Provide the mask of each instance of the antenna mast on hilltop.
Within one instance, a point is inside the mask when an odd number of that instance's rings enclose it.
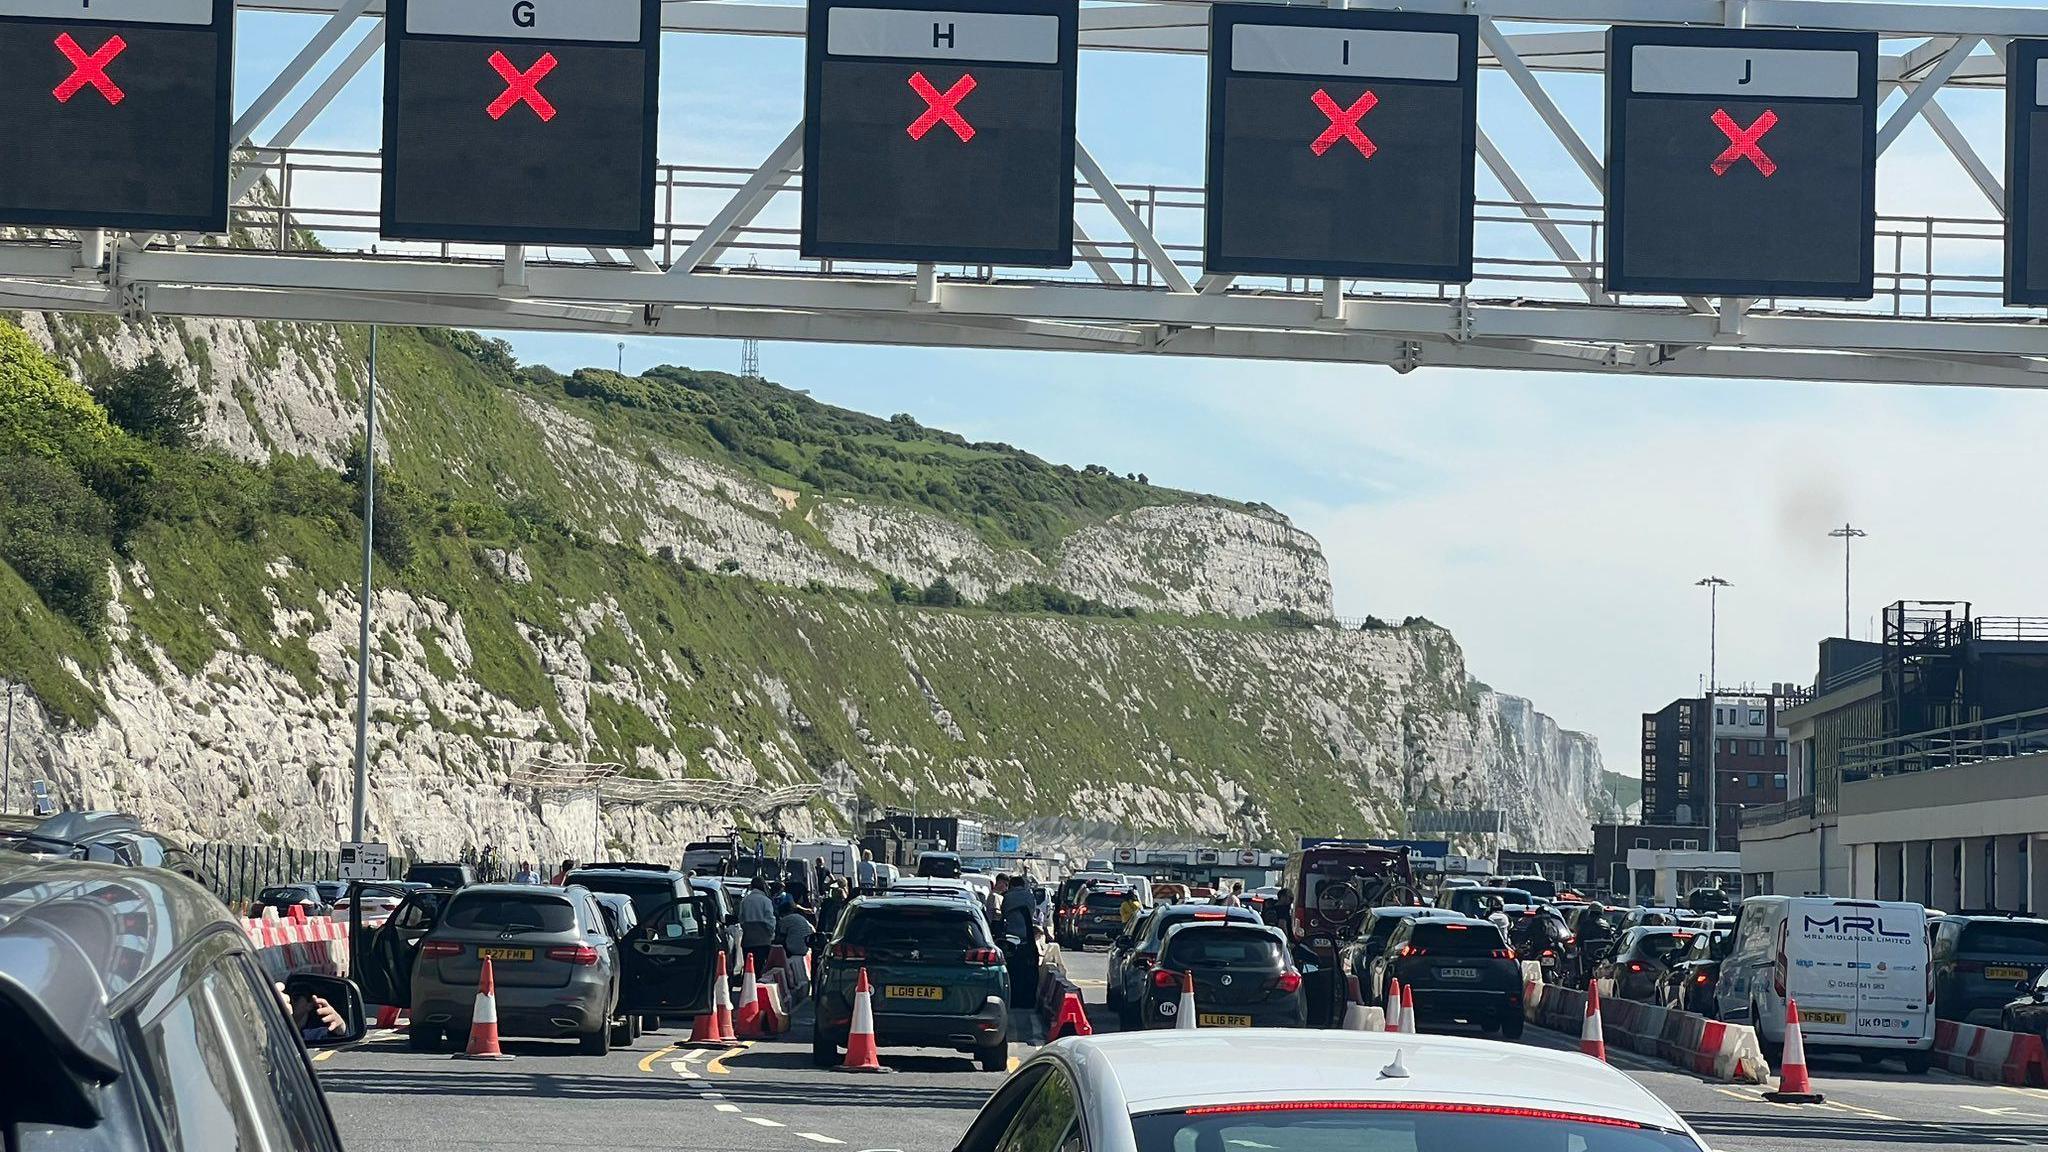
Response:
[[[749,379],[760,379],[758,339],[746,338],[741,341],[741,377]]]

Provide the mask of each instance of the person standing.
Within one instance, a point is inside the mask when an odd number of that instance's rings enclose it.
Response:
[[[814,923],[786,896],[777,904],[778,914],[775,939],[784,948],[787,959],[786,971],[795,1001],[800,1002],[807,993],[809,964],[806,959],[815,930]]]
[[[1019,942],[1009,947],[1011,1004],[1029,1006],[1036,1004],[1039,953],[1034,921],[1036,902],[1026,879],[1019,877],[1001,879],[1000,921],[1005,938],[1014,938]]]
[[[531,861],[522,861],[512,880],[512,883],[532,885],[540,883],[540,877]]]
[[[1243,907],[1243,903],[1241,895],[1243,886],[1241,880],[1232,883],[1219,902],[1220,906],[1231,908]]]
[[[877,888],[877,871],[874,863],[872,850],[863,848],[860,861],[856,865],[855,883],[857,895],[874,895]]]
[[[746,896],[741,901],[739,913],[743,950],[753,958],[757,974],[765,970],[775,934],[778,918],[766,877],[758,875],[752,879]]]
[[[550,879],[550,884],[558,887],[566,885],[568,876],[577,868],[577,862],[572,858],[566,858],[562,861],[560,870]]]

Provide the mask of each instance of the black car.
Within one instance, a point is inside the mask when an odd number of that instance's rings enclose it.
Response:
[[[1727,928],[1699,932],[1677,962],[1668,966],[1658,981],[1655,1001],[1668,1008],[1704,1015],[1713,1015],[1720,967],[1732,948],[1733,932]]]
[[[1998,1027],[2005,1031],[2031,1033],[2048,1041],[2048,971],[2044,971],[2034,982],[2003,1008]]]
[[[916,875],[920,877],[957,879],[962,875],[963,865],[960,856],[952,852],[928,851],[920,854],[916,867]]]
[[[1661,927],[1633,927],[1621,938],[1612,954],[1594,969],[1593,979],[1600,982],[1602,993],[1612,998],[1654,1003],[1658,1000],[1659,983],[1670,968],[1681,962],[1699,933],[1692,929]]]
[[[1717,888],[1697,888],[1688,892],[1684,900],[1684,907],[1688,910],[1697,913],[1720,914],[1733,912],[1733,906],[1730,898],[1725,891]]]
[[[293,1013],[305,1012],[316,995],[340,1010],[345,1027],[337,1032],[288,1015],[241,925],[209,891],[165,871],[0,852],[0,1031],[0,1142],[10,1149],[148,1149],[154,1152],[200,1152],[261,1146],[305,1152],[340,1152],[340,1139],[304,1049],[358,1041],[365,1031],[362,999],[346,980],[296,975],[285,983]]]
[[[1089,943],[1109,943],[1125,933],[1121,911],[1123,903],[1136,893],[1132,887],[1100,885],[1087,889],[1077,905],[1069,932],[1074,947],[1084,950]]]
[[[1197,904],[1182,904],[1155,908],[1141,916],[1128,935],[1118,937],[1110,949],[1105,999],[1109,1007],[1117,1011],[1125,1028],[1137,1028],[1146,985],[1155,966],[1166,934],[1176,925],[1192,922],[1230,922],[1256,924],[1261,923],[1250,909]]]
[[[404,877],[406,881],[428,884],[431,888],[452,890],[470,886],[480,882],[475,865],[453,862],[422,862],[410,865]]]
[[[332,902],[324,898],[313,883],[300,883],[269,886],[259,890],[250,908],[251,917],[261,917],[263,909],[274,909],[281,918],[288,918],[293,908],[298,908],[306,917],[327,916],[332,910]]]
[[[206,886],[209,879],[193,854],[171,836],[143,828],[137,816],[109,811],[73,811],[51,815],[28,830],[10,836],[11,846],[17,851],[38,856],[169,870]]]
[[[2048,968],[2048,919],[2007,914],[1972,914],[1947,915],[1929,922],[1934,999],[1937,1018],[1985,1026],[1994,1025],[2018,985],[2030,984]]]
[[[1511,1039],[1520,1038],[1524,1026],[1521,967],[1495,923],[1474,917],[1413,917],[1402,922],[1390,936],[1384,953],[1374,961],[1372,988],[1374,1002],[1384,1002],[1389,982],[1396,979],[1412,995],[1418,1024],[1463,1021]]]
[[[1506,906],[1532,907],[1537,903],[1536,897],[1525,889],[1510,887],[1475,887],[1447,889],[1440,893],[1437,900],[1437,906],[1468,918],[1485,919],[1493,899],[1498,899]]]
[[[1447,918],[1456,916],[1444,909],[1420,906],[1386,906],[1372,909],[1366,915],[1357,938],[1346,942],[1339,955],[1340,969],[1347,976],[1355,976],[1359,981],[1361,994],[1371,987],[1373,962],[1384,953],[1387,942],[1398,927],[1412,918]]]
[[[1266,925],[1225,921],[1189,920],[1174,924],[1165,935],[1158,962],[1145,983],[1138,1023],[1145,1028],[1174,1028],[1186,982],[1191,979],[1198,1027],[1306,1027],[1306,1007],[1302,993],[1302,972],[1295,966],[1285,934]]]

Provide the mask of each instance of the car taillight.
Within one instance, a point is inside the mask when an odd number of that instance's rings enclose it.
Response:
[[[596,949],[587,945],[550,947],[545,956],[551,960],[583,966],[595,965],[598,961],[599,955]]]
[[[1162,968],[1153,972],[1152,983],[1156,988],[1169,989],[1178,988],[1182,983],[1180,973],[1172,970]]]
[[[1299,973],[1294,971],[1288,971],[1281,974],[1276,983],[1276,988],[1285,993],[1293,993],[1298,991],[1301,985],[1301,977]]]
[[[420,946],[419,955],[423,958],[446,958],[460,955],[464,952],[463,945],[457,943],[442,941],[427,941]]]
[[[1492,958],[1499,959],[1506,959],[1510,960],[1515,959],[1515,954],[1513,950],[1504,948],[1502,949],[1496,949],[1491,952]],[[1542,955],[1554,955],[1547,951]]]
[[[1410,944],[1404,944],[1397,952],[1397,958],[1404,959],[1427,954],[1427,949]]]
[[[832,958],[842,960],[857,960],[866,958],[864,946],[841,943],[833,946],[830,953]]]
[[[1000,965],[1004,963],[1004,958],[1000,950],[990,947],[968,949],[964,957],[966,964],[977,965]]]
[[[1643,964],[1639,962],[1632,962],[1627,965],[1629,971],[1639,973],[1644,970]]]
[[[1710,981],[1710,977],[1703,973],[1694,976],[1694,984],[1702,986],[1707,985]]]

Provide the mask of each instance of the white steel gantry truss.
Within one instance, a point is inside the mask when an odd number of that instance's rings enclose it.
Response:
[[[2003,90],[2005,46],[2012,37],[2048,36],[2048,11],[1974,6],[1788,0],[1356,0],[1352,5],[1480,16],[1482,67],[1498,71],[1586,181],[1578,198],[1540,200],[1485,128],[1500,87],[1482,92],[1478,160],[1507,196],[1477,205],[1476,279],[1468,288],[1202,275],[1200,187],[1116,183],[1080,141],[1077,145],[1077,265],[1070,271],[809,262],[797,256],[793,205],[801,177],[801,123],[752,170],[664,164],[658,174],[656,247],[642,251],[381,243],[376,235],[377,153],[300,149],[295,142],[383,45],[383,0],[240,0],[240,10],[324,15],[309,42],[235,120],[234,230],[226,237],[83,234],[0,243],[0,308],[184,316],[993,348],[1113,352],[1495,369],[2025,387],[2048,385],[2048,333],[2040,315],[2000,304],[2004,191],[1998,176],[1942,104],[1943,90]],[[1953,157],[1938,178],[1974,186],[1989,207],[1982,216],[1879,216],[1877,296],[1867,303],[1616,296],[1601,290],[1599,101],[1567,115],[1541,74],[1602,74],[1605,28],[1613,22],[1874,31],[1881,36],[1879,153],[1920,119]],[[1080,46],[1095,54],[1206,52],[1207,0],[1084,5]],[[803,36],[804,7],[714,0],[665,0],[663,27],[673,34]],[[266,140],[252,138],[308,80],[313,86]]]

